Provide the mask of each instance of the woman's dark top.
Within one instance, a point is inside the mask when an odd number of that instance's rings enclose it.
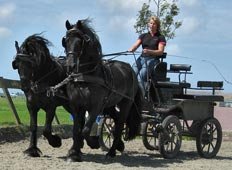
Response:
[[[164,43],[162,44],[166,45],[166,40],[164,36],[159,33],[156,33],[153,37],[149,32],[147,33],[142,34],[139,36],[139,40],[140,38],[142,42],[142,48],[144,49],[157,50],[158,48],[159,43]]]

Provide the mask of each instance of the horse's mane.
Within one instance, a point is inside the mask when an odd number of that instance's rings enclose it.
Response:
[[[97,50],[98,48],[99,56],[102,57],[102,49],[99,38],[96,32],[91,25],[92,21],[91,19],[87,18],[88,19],[80,20],[82,25],[81,24],[81,28],[77,28],[77,29],[81,29],[81,31],[85,34],[89,35],[93,42],[94,43],[95,43]],[[75,24],[75,28],[77,25],[78,24]]]
[[[26,38],[25,40],[22,44],[20,48],[22,51],[27,53],[30,54],[31,60],[33,60],[38,65],[39,65],[46,62],[46,61],[51,59],[51,56],[48,47],[52,45],[52,43],[41,35],[41,33],[39,34],[34,34]]]

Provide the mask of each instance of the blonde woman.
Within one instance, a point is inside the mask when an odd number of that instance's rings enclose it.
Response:
[[[133,68],[135,71],[143,88],[145,88],[145,82],[147,82],[147,67],[149,71],[150,70],[159,62],[159,58],[156,57],[159,56],[163,55],[164,50],[166,45],[166,40],[164,36],[160,33],[160,21],[158,17],[154,16],[151,16],[148,22],[148,25],[149,31],[146,33],[141,34],[133,46],[127,51],[132,52],[134,52],[141,44],[142,46],[142,52],[141,56],[137,59],[135,65],[134,63]]]

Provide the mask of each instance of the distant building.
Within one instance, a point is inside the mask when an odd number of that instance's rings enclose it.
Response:
[[[2,93],[0,93],[0,97],[2,98],[6,96]]]
[[[225,102],[220,102],[219,105],[221,107],[232,107],[232,101],[223,101]]]

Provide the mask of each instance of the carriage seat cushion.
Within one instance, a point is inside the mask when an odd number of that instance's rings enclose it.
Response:
[[[204,88],[208,88],[206,87],[217,89],[221,89],[223,86],[223,82],[221,81],[198,81],[197,83],[197,87]]]
[[[185,83],[181,82],[177,82],[163,81],[159,81],[156,83],[156,87],[165,88],[190,88],[191,86],[191,84],[186,82]]]
[[[185,64],[170,64],[170,71],[176,72],[185,71],[191,71],[191,65]]]

